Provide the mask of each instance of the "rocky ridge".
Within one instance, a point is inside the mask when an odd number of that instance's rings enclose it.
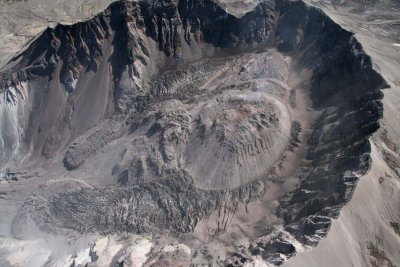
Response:
[[[144,131],[147,139],[159,140],[160,148],[149,152],[154,158],[139,157],[130,163],[117,165],[113,171],[123,186],[80,190],[46,197],[34,196],[27,201],[21,211],[15,227],[16,234],[25,215],[32,218],[36,224],[48,231],[60,228],[74,229],[80,232],[97,231],[104,233],[127,231],[135,233],[169,231],[176,233],[192,232],[199,222],[221,207],[235,212],[239,206],[255,200],[268,190],[267,181],[284,179],[271,172],[260,172],[246,183],[240,182],[223,190],[203,190],[196,181],[195,176],[214,177],[210,174],[183,168],[175,168],[181,164],[171,158],[183,151],[192,134],[192,119],[184,108],[180,115],[167,118],[156,112],[162,102],[177,99],[191,101],[193,95],[199,94],[216,71],[221,73],[234,66],[240,72],[248,72],[245,68],[216,60],[209,64],[191,65],[188,70],[172,70],[203,58],[259,51],[276,46],[281,53],[293,57],[301,68],[312,72],[309,86],[312,112],[315,116],[307,142],[306,171],[299,171],[295,174],[301,182],[296,190],[287,192],[280,198],[276,213],[283,221],[283,231],[271,233],[254,240],[243,257],[260,255],[267,261],[277,265],[297,251],[291,236],[305,246],[314,246],[326,234],[332,219],[337,217],[341,208],[350,198],[359,176],[368,170],[370,147],[368,137],[380,127],[378,121],[382,115],[381,90],[385,85],[384,79],[372,68],[371,61],[353,35],[341,28],[320,11],[299,1],[279,1],[262,3],[242,18],[233,17],[211,1],[182,1],[129,2],[123,1],[114,3],[104,12],[87,21],[70,26],[60,25],[53,29],[48,29],[25,51],[11,61],[2,71],[1,85],[5,102],[2,107],[29,114],[33,111],[40,111],[25,121],[21,120],[13,138],[4,143],[20,143],[14,151],[6,152],[2,162],[6,162],[26,146],[26,151],[48,157],[65,151],[64,164],[68,170],[79,169],[84,162],[103,147],[132,133]],[[90,104],[81,97],[90,93],[87,81],[102,76],[108,76],[106,86],[98,85],[103,95],[101,112],[79,112],[80,108]],[[55,85],[62,100],[56,104],[63,119],[48,131],[49,121],[40,121],[40,116],[53,107],[54,103],[42,104],[52,93]],[[263,117],[268,118],[264,126],[274,127],[273,115],[243,108],[244,115],[253,114],[252,120],[246,127],[263,123]],[[195,133],[207,133],[207,111],[196,123]],[[261,134],[254,148],[266,147],[266,151],[272,151],[273,142],[267,146],[262,142],[267,138]],[[224,136],[227,148],[237,152],[235,137]],[[223,120],[214,125],[216,135],[227,133]],[[149,169],[152,173],[136,175],[141,179],[132,180],[132,172]],[[252,80],[267,76],[253,71],[250,75]],[[218,88],[238,92],[241,88],[228,86]],[[256,90],[254,84],[240,83],[246,89]],[[276,124],[277,134],[290,131]],[[282,123],[287,116],[281,114],[274,119]],[[38,147],[37,143],[44,135],[46,142]],[[45,91],[39,89],[46,83],[52,85]],[[81,122],[79,114],[89,114]],[[266,110],[271,111],[278,104],[274,103]],[[240,128],[233,128],[232,135],[238,132]],[[57,141],[60,132],[65,139]],[[215,50],[210,55],[210,44]],[[155,109],[154,115],[146,113]],[[167,146],[168,142],[179,144]],[[171,118],[178,119],[175,125]],[[216,138],[207,134],[212,141]],[[190,154],[185,156],[190,162]]]

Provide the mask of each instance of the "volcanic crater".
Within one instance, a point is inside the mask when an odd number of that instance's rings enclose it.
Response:
[[[297,252],[316,245],[327,232],[332,221],[351,197],[358,178],[369,169],[370,137],[378,128],[382,114],[381,91],[387,84],[372,67],[371,60],[353,34],[341,28],[321,11],[300,1],[279,0],[262,2],[242,17],[232,15],[211,0],[161,0],[157,1],[116,1],[100,14],[79,23],[48,28],[0,70],[0,134],[1,181],[12,186],[23,184],[25,190],[12,205],[9,214],[12,234],[22,239],[36,238],[42,233],[62,235],[73,233],[130,233],[163,236],[186,244],[193,252],[185,258],[193,264],[201,260],[197,252],[214,244],[226,247],[224,261],[216,259],[219,252],[210,252],[213,264],[229,264],[234,254],[247,263],[260,256],[266,261],[278,265]],[[155,256],[161,248],[160,244],[151,251]]]

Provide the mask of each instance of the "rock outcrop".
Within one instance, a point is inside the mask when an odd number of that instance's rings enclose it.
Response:
[[[244,250],[233,255],[244,263],[259,255],[266,261],[278,265],[295,253],[299,246],[314,246],[327,232],[332,220],[338,216],[341,208],[351,197],[359,176],[369,170],[369,138],[379,127],[379,120],[382,116],[381,91],[387,84],[372,67],[371,60],[353,35],[336,24],[322,12],[299,1],[278,0],[262,2],[252,11],[240,18],[229,14],[212,1],[178,0],[180,1],[119,1],[112,4],[103,12],[86,21],[47,29],[23,51],[1,70],[0,133],[0,164],[14,168],[39,162],[43,165],[63,162],[63,167],[84,180],[89,172],[107,179],[107,186],[102,185],[64,192],[40,191],[29,198],[14,221],[14,234],[24,228],[24,223],[30,219],[44,231],[56,234],[68,229],[84,233],[89,232],[112,233],[121,231],[139,233],[169,233],[176,236],[194,231],[201,221],[217,216],[218,228],[213,235],[229,230],[228,218],[244,207],[248,214],[247,205],[268,195],[271,183],[281,191],[272,200],[280,203],[267,211],[273,213],[278,223],[249,242]],[[292,93],[302,87],[308,93],[311,106],[297,105]],[[296,81],[294,72],[303,74],[302,82]],[[302,123],[295,120],[296,116],[303,118]]]
[[[310,93],[313,109],[321,113],[315,122],[308,143],[310,147],[307,154],[307,159],[312,160],[312,172],[289,201],[286,207],[285,218],[289,232],[295,233],[296,238],[308,245],[316,245],[320,237],[324,236],[329,228],[331,218],[336,218],[339,214],[341,208],[350,199],[355,187],[359,176],[366,173],[370,164],[369,154],[371,150],[369,138],[379,127],[379,119],[384,115],[381,100],[384,94],[379,90],[387,86],[385,81],[372,67],[371,59],[362,49],[361,45],[352,34],[346,31],[317,9],[308,7],[303,2],[282,2],[277,6],[281,11],[280,22],[277,29],[277,36],[279,36],[278,48],[289,53],[300,52],[299,62],[305,68],[311,68],[313,72],[311,79]]]

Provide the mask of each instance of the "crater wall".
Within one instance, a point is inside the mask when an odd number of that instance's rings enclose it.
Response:
[[[3,152],[0,162],[5,167],[38,162],[46,166],[50,159],[62,162],[67,170],[77,175],[83,169],[119,178],[115,184],[60,193],[40,192],[27,200],[14,221],[14,234],[23,236],[24,223],[30,219],[44,231],[56,232],[67,229],[81,232],[99,232],[104,234],[121,231],[182,234],[193,232],[197,225],[222,209],[233,216],[241,208],[268,194],[270,183],[284,184],[291,179],[299,181],[299,187],[283,189],[275,200],[279,203],[272,211],[278,222],[272,231],[252,241],[242,256],[249,259],[261,255],[264,260],[278,265],[296,252],[296,246],[314,246],[326,234],[332,221],[351,197],[359,176],[368,171],[370,164],[370,149],[369,138],[379,127],[379,120],[382,116],[381,91],[387,84],[372,67],[371,60],[353,34],[341,28],[322,12],[299,1],[263,1],[252,11],[240,18],[231,15],[211,1],[153,1],[118,1],[90,20],[71,25],[59,25],[45,30],[30,46],[1,69],[0,89],[2,96],[0,115],[2,119],[0,148]],[[291,177],[280,176],[274,169],[288,149],[291,136],[297,138],[290,113],[288,89],[291,75],[287,57],[293,59],[296,73],[303,74],[311,104],[307,109],[311,124],[301,146],[305,156]],[[227,219],[223,217],[218,230],[226,231]],[[100,153],[109,154],[109,159],[96,162]],[[280,54],[275,59],[268,51]],[[220,153],[227,157],[211,156]]]

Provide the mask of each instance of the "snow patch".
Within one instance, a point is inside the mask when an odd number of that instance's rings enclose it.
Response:
[[[115,241],[114,238],[108,237],[104,237],[97,239],[92,250],[93,254],[94,252],[98,258],[97,263],[100,266],[107,266],[112,263],[111,262],[112,258],[123,248],[123,245]]]
[[[25,112],[26,108],[24,103],[28,97],[28,88],[26,82],[22,82],[16,85],[6,88],[2,93],[0,97],[0,164],[8,162],[14,159],[20,146],[21,127],[21,118]]]
[[[48,260],[51,254],[51,252],[44,240],[20,241],[15,239],[7,238],[0,238],[0,249],[1,253],[6,253],[3,255],[7,255],[6,262],[2,262],[11,266],[43,266]]]
[[[170,252],[181,251],[188,255],[191,255],[191,250],[187,245],[183,244],[179,244],[175,245],[168,245],[163,248],[163,252],[167,253]]]
[[[139,239],[135,241],[131,251],[130,254],[130,258],[132,266],[143,266],[146,261],[147,261],[149,252],[150,252],[153,246],[153,244],[148,240],[144,238],[139,238]]]
[[[64,83],[65,89],[68,95],[71,95],[74,91],[75,90],[77,85],[78,79],[71,79],[69,80]]]

